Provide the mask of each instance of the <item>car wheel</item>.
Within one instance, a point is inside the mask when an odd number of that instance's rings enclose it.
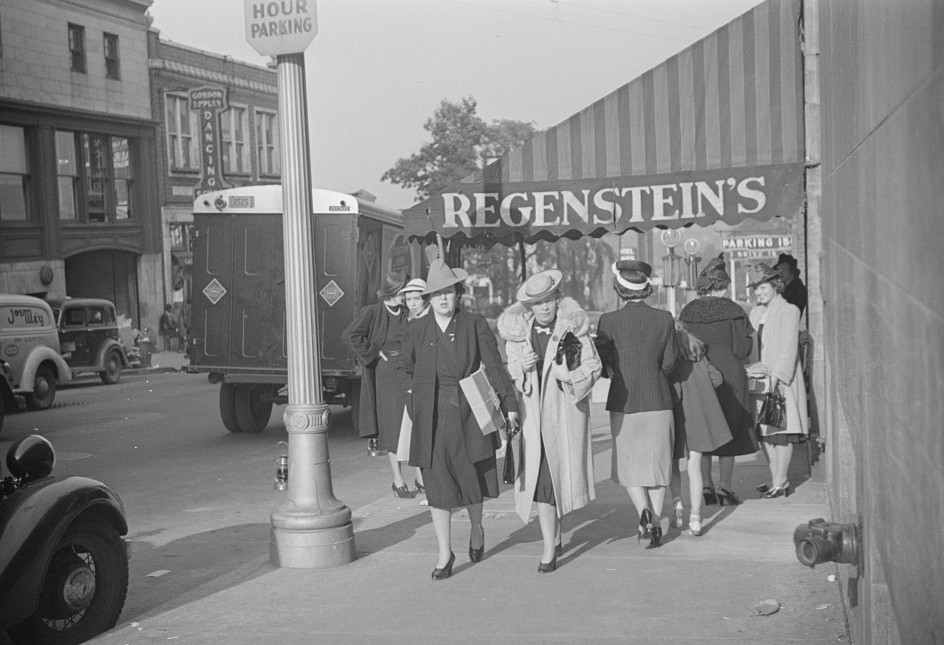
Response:
[[[237,384],[223,382],[220,387],[219,402],[220,415],[224,425],[228,431],[235,433],[239,433],[243,432],[238,420],[236,411],[237,389]]]
[[[53,404],[56,393],[56,376],[54,371],[47,365],[43,365],[38,368],[34,382],[33,392],[26,394],[25,398],[28,408],[35,410],[44,410],[50,408]]]
[[[122,363],[121,358],[118,352],[113,350],[107,356],[104,364],[105,370],[99,374],[103,383],[107,385],[112,385],[118,383],[122,370]]]
[[[237,393],[235,410],[238,422],[244,432],[256,433],[264,430],[270,418],[273,405],[271,398],[271,388],[261,385],[248,385],[240,388]]]
[[[128,563],[124,546],[115,528],[104,521],[80,521],[69,527],[60,540],[47,566],[41,589],[38,608],[32,616],[8,630],[8,634],[17,645],[69,645],[81,643],[113,627],[116,623],[125,602],[128,584]]]

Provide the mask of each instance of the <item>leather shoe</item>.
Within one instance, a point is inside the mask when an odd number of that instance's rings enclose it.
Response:
[[[407,499],[411,499],[415,497],[415,493],[411,492],[405,484],[398,487],[394,482],[392,485],[392,489],[397,497]]]
[[[451,551],[449,560],[445,566],[441,568],[436,568],[432,571],[431,578],[434,580],[441,580],[449,578],[452,574],[452,570],[455,560],[455,554]]]
[[[469,552],[469,556],[470,560],[474,563],[480,562],[483,558],[485,549],[484,538],[484,529],[483,527],[482,532],[483,541],[482,546],[477,549],[473,548],[471,542],[471,537],[470,539]]]
[[[538,572],[541,573],[548,573],[553,572],[556,570],[558,554],[555,550],[555,555],[549,563],[545,563],[543,562],[539,563]]]

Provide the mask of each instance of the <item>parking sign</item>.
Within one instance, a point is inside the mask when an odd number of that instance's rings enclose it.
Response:
[[[284,54],[301,53],[311,44],[317,32],[316,0],[244,0],[246,35],[247,42],[260,54],[274,56]]]

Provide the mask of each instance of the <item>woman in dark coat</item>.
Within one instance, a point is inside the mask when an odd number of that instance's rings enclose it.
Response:
[[[404,406],[404,389],[397,371],[407,316],[400,290],[410,278],[404,272],[394,271],[386,274],[377,295],[380,303],[363,307],[358,316],[341,334],[350,345],[358,361],[363,364],[358,422],[359,436],[368,438],[370,453],[386,450],[393,475],[392,489],[399,498],[412,498],[417,494],[407,488],[397,456],[399,434]]]
[[[473,563],[480,561],[484,554],[485,535],[482,525],[483,499],[499,495],[495,451],[500,446],[496,432],[484,436],[458,383],[484,365],[487,377],[500,398],[511,422],[517,423],[517,401],[510,379],[502,364],[495,335],[482,315],[456,310],[462,282],[468,275],[463,269],[451,269],[440,259],[430,265],[425,294],[429,295],[433,313],[410,323],[410,330],[404,339],[401,369],[410,386],[409,407],[413,422],[410,452],[410,464],[421,468],[440,554],[431,578],[439,580],[451,577],[455,556],[451,548],[451,514],[453,509],[465,506],[471,523],[469,556]]]
[[[679,319],[690,333],[706,345],[708,361],[722,373],[723,381],[716,391],[732,436],[731,441],[703,457],[704,500],[706,504],[741,504],[732,484],[735,456],[753,454],[758,448],[753,431],[753,416],[745,364],[750,356],[752,344],[752,327],[743,308],[725,296],[731,280],[724,267],[724,260],[720,257],[709,262],[696,281],[696,292],[699,297],[687,304],[679,314]],[[715,488],[711,472],[711,455],[719,458],[720,486]]]
[[[653,292],[648,280],[653,268],[645,262],[625,260],[613,264],[616,292],[626,304],[622,309],[604,314],[599,319],[597,340],[602,361],[611,378],[606,408],[610,413],[610,423],[619,483],[625,487],[639,515],[639,541],[649,540],[649,546],[659,547],[662,535],[661,515],[667,487],[671,480],[674,424],[671,388],[667,376],[672,370],[676,357],[674,322],[671,313],[648,306],[643,300]]]

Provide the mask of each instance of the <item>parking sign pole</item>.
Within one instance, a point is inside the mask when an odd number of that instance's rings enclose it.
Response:
[[[259,53],[277,56],[278,97],[282,180],[288,386],[289,399],[283,417],[288,435],[288,479],[287,500],[271,515],[270,560],[276,566],[294,568],[327,568],[351,562],[355,554],[351,512],[333,493],[327,443],[328,409],[323,397],[315,299],[312,211],[304,52],[317,30],[314,0],[279,2],[264,0],[245,0],[247,40]]]

